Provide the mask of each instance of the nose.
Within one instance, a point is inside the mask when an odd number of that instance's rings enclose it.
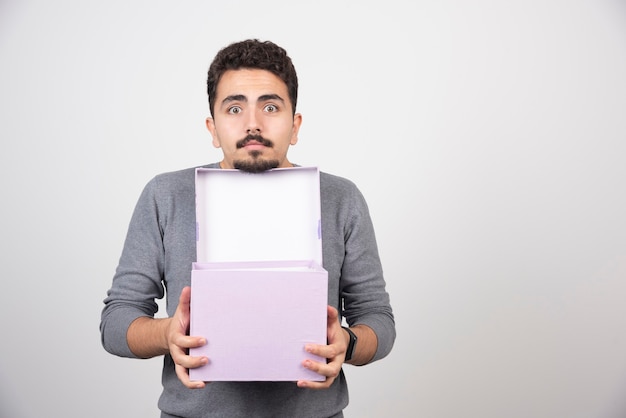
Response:
[[[259,119],[258,119],[255,111],[249,113],[247,123],[247,128],[246,132],[249,134],[258,134],[261,132],[261,128],[259,123]]]

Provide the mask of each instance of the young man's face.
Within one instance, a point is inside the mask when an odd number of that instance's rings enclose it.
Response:
[[[230,169],[235,168],[252,172],[259,172],[273,168],[293,166],[287,159],[288,147],[297,143],[297,137],[302,118],[300,114],[293,115],[286,84],[279,78],[269,71],[257,69],[227,70],[222,76],[217,86],[213,117],[206,120],[206,124],[213,138],[213,145],[222,149],[224,157],[220,164],[222,168]]]

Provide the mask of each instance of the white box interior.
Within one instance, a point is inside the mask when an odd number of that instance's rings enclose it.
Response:
[[[315,167],[292,167],[294,168],[275,169],[256,174],[247,173],[237,170],[197,168],[196,175],[197,262],[227,261],[311,260],[322,266],[321,215],[319,191],[319,170]]]

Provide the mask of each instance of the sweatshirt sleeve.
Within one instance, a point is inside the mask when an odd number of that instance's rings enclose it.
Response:
[[[351,190],[351,209],[346,221],[344,233],[345,245],[345,256],[342,268],[340,293],[343,300],[343,314],[347,322],[351,326],[362,324],[369,326],[377,334],[378,344],[377,351],[372,361],[378,360],[388,355],[392,348],[396,337],[395,321],[388,293],[379,256],[374,229],[366,202],[362,194],[355,186]]]
[[[160,225],[157,194],[156,179],[152,179],[145,187],[140,196],[133,212],[119,263],[114,275],[111,288],[108,290],[101,315],[100,330],[102,344],[106,351],[122,357],[137,358],[128,347],[126,336],[128,328],[133,321],[142,316],[153,317],[159,309],[156,300],[164,297],[163,273],[164,263],[163,230]]]

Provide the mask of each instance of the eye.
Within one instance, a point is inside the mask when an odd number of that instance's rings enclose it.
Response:
[[[269,104],[264,107],[264,111],[271,113],[277,112],[279,110],[277,106],[273,104]]]
[[[228,108],[227,112],[230,114],[237,114],[241,113],[242,109],[238,106],[233,106],[229,108]]]

